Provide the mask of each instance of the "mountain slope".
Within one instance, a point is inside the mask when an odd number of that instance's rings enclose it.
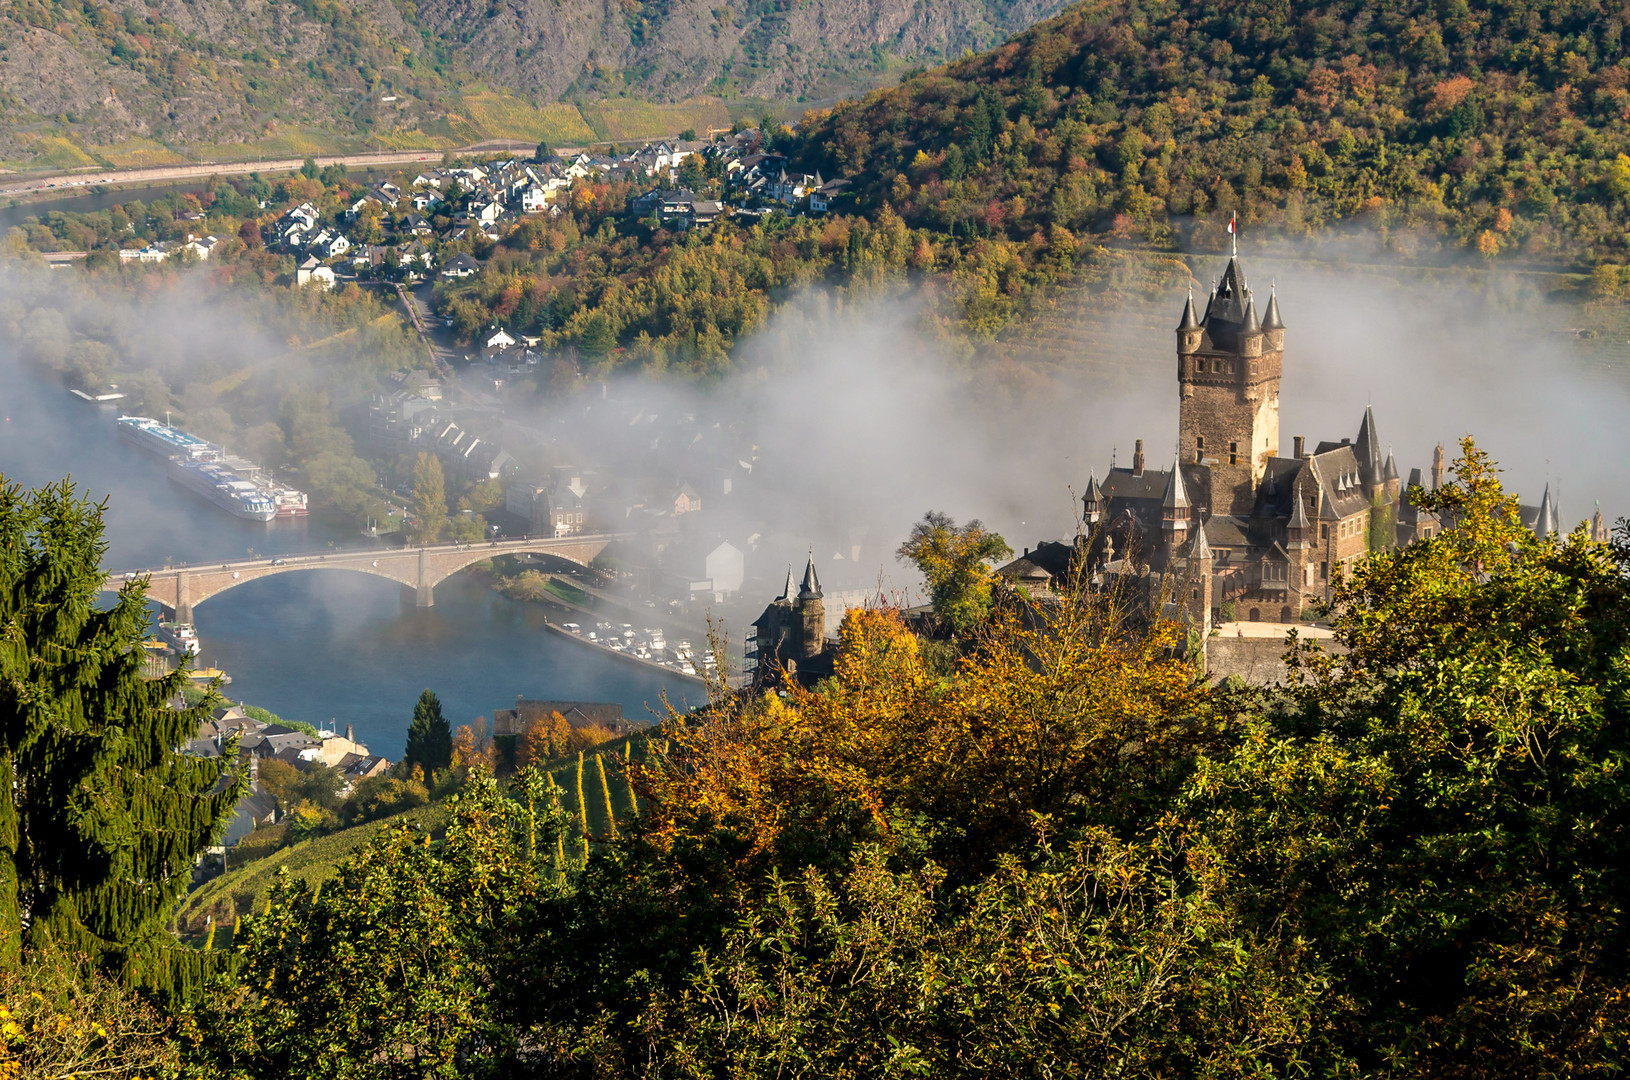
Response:
[[[231,144],[277,154],[366,146],[447,146],[491,136],[578,140],[672,133],[691,117],[723,118],[724,108],[646,113],[645,130],[549,107],[564,96],[584,105],[604,98],[673,103],[704,94],[740,99],[789,99],[862,90],[911,63],[935,62],[990,43],[1059,9],[1061,0],[807,0],[752,0],[725,7],[694,0],[173,0],[12,0],[0,8],[0,156],[23,165],[143,164],[185,156],[232,156]]]
[[[1000,231],[1019,237],[1056,224],[1075,231],[1142,233],[1156,240],[1192,215],[1213,242],[1230,212],[1292,232],[1355,216],[1473,248],[1489,258],[1503,253],[1541,261],[1591,261],[1623,253],[1630,175],[1630,57],[1625,36],[1630,6],[1605,0],[1428,3],[1424,0],[1355,0],[1289,5],[1279,0],[1091,0],[1021,34],[1005,45],[812,118],[803,140],[805,166],[854,176],[873,205],[889,200],[909,221],[959,232]]]

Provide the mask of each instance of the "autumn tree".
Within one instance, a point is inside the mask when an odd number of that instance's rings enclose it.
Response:
[[[926,581],[934,610],[956,634],[963,634],[984,620],[990,609],[992,578],[989,563],[1012,555],[1012,550],[998,534],[987,531],[977,518],[960,527],[946,514],[930,511],[914,526],[908,539],[897,551],[897,557],[915,566]]]
[[[432,544],[439,538],[447,524],[447,508],[443,470],[439,458],[432,453],[420,452],[417,457],[413,471],[413,502],[414,520],[408,531],[409,542],[413,544]]]

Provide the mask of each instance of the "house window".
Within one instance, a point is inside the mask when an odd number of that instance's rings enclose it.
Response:
[[[1328,541],[1329,535],[1328,525],[1324,524],[1321,524],[1320,529],[1320,541]]]
[[[1229,442],[1229,464],[1238,464],[1238,455],[1237,442]]]

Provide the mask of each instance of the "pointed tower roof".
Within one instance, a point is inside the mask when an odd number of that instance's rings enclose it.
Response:
[[[1191,560],[1205,559],[1209,560],[1214,557],[1206,535],[1206,529],[1202,523],[1195,530],[1195,535],[1189,547],[1188,556]]]
[[[1374,484],[1382,477],[1383,465],[1372,407],[1367,406],[1354,447],[1354,453],[1360,468],[1363,481],[1367,484]]]
[[[1199,329],[1200,325],[1193,301],[1192,287],[1189,291],[1185,307],[1180,324],[1177,328],[1179,331]]]
[[[1242,322],[1242,332],[1247,334],[1258,333],[1263,329],[1258,317],[1254,302],[1254,298],[1247,292],[1245,313]]]
[[[1559,531],[1555,525],[1557,514],[1552,498],[1549,483],[1546,484],[1533,529],[1536,536],[1542,539]]]
[[[1174,463],[1166,485],[1161,504],[1163,509],[1189,509],[1190,504],[1180,466],[1180,458],[1174,456]]]
[[[823,594],[818,580],[818,576],[811,556],[806,566],[806,570],[798,596],[799,601],[822,598]]]
[[[1261,325],[1264,330],[1279,330],[1284,329],[1276,294],[1276,283],[1270,286],[1270,299]]]
[[[1084,496],[1084,501],[1103,502],[1105,497],[1093,470],[1089,474],[1089,481]]]
[[[1293,510],[1288,526],[1289,528],[1304,530],[1309,530],[1311,526],[1306,512],[1304,500],[1293,492],[1292,496]]]
[[[1414,467],[1411,472],[1404,488],[1397,513],[1397,518],[1400,523],[1412,524],[1418,520],[1419,510],[1408,497],[1408,492],[1411,487],[1423,486],[1422,472],[1420,468]]]
[[[1383,467],[1382,480],[1389,481],[1398,479],[1399,475],[1393,455],[1389,447],[1389,450]]]
[[[777,600],[790,600],[793,596],[793,575],[791,565],[789,564],[783,589]]]

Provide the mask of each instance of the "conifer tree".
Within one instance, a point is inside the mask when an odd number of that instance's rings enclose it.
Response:
[[[408,735],[404,756],[405,764],[421,766],[427,782],[450,767],[452,756],[452,736],[437,695],[427,687],[422,693],[416,704]]]
[[[184,668],[150,681],[144,677],[145,581],[126,583],[111,606],[98,609],[104,542],[102,508],[79,496],[68,480],[30,493],[0,478],[0,834],[0,970],[17,967],[29,951],[52,943],[86,955],[128,981],[168,995],[183,991],[206,972],[206,954],[180,949],[164,931],[196,857],[221,834],[247,779],[234,771],[235,751],[208,758],[180,754],[217,699],[210,697],[191,707],[173,707],[187,678]]]

